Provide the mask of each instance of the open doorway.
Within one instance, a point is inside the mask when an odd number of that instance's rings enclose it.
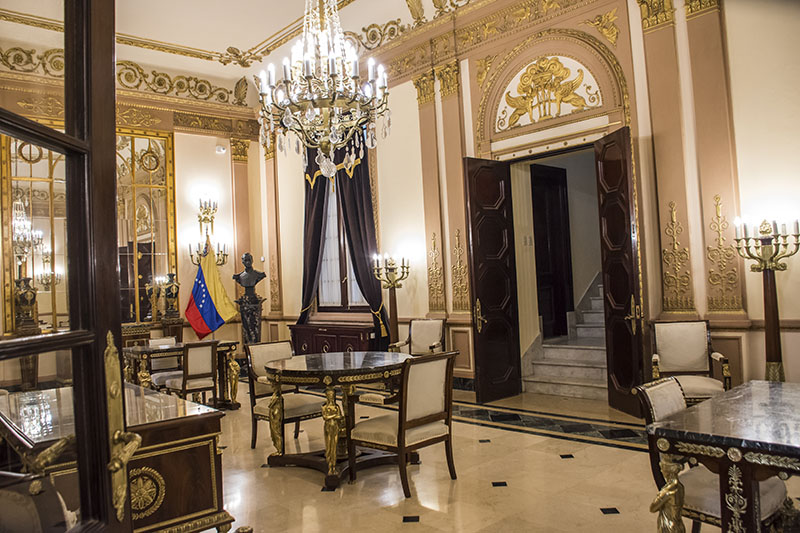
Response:
[[[515,228],[522,246],[518,246],[517,269],[519,279],[520,321],[522,348],[526,350],[523,377],[525,390],[546,394],[595,399],[607,399],[606,354],[602,283],[602,268],[598,205],[597,174],[593,145],[588,145],[560,153],[517,161],[511,164],[512,184],[514,188]]]

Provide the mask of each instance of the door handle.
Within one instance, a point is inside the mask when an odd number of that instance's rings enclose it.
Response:
[[[624,317],[624,319],[630,321],[632,333],[634,335],[636,335],[637,329],[637,321],[641,319],[642,315],[640,306],[635,302],[635,297],[632,294],[631,297],[630,309],[629,314]]]
[[[131,432],[124,432],[117,430],[112,439],[112,444],[124,444],[121,450],[113,456],[108,465],[109,472],[117,472],[125,467],[141,444],[141,435]]]
[[[481,304],[480,299],[477,299],[474,308],[473,313],[475,321],[476,326],[478,333],[481,333],[483,328],[483,324],[485,324],[489,321],[483,317],[481,308]]]

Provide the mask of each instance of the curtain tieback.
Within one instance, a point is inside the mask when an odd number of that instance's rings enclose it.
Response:
[[[384,323],[380,314],[380,313],[383,308],[383,304],[382,302],[377,311],[370,310],[372,314],[376,316],[379,322],[381,330],[381,337],[389,336]]]

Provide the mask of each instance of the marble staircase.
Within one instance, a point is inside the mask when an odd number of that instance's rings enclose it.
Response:
[[[525,391],[552,395],[601,400],[607,400],[607,380],[603,296],[603,286],[598,284],[594,286],[576,309],[576,322],[570,336],[547,339],[543,341],[541,357],[532,361],[533,373],[523,378]]]

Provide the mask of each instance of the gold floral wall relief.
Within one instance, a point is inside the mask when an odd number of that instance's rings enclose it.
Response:
[[[578,112],[603,105],[597,82],[587,68],[572,58],[558,56],[552,57],[543,56],[536,59],[516,75],[508,85],[496,116],[496,133]]]
[[[30,49],[24,49],[20,47],[13,47],[4,50],[0,47],[0,65],[11,71],[36,74],[41,74],[58,78],[63,78],[65,65],[64,60],[64,49],[49,49],[39,54],[36,50]]]
[[[715,214],[712,218],[709,227],[715,235],[714,245],[707,247],[706,256],[710,264],[708,272],[708,282],[710,286],[710,293],[707,298],[709,311],[724,312],[738,311],[742,310],[742,301],[739,289],[740,275],[738,269],[737,254],[733,244],[726,244],[727,238],[723,235],[730,226],[729,222],[723,213],[723,206],[720,195],[714,195]]]
[[[476,76],[476,80],[479,86],[483,87],[490,69],[493,63],[497,56],[495,55],[489,55],[481,59],[478,59],[476,63],[477,67]]]
[[[250,141],[246,139],[232,138],[230,140],[232,158],[234,162],[241,162],[246,163],[248,160],[248,154]]]
[[[373,50],[399,37],[409,29],[406,25],[401,24],[401,19],[395,19],[387,22],[382,25],[374,23],[362,28],[363,35],[355,32],[349,31],[344,32],[346,38],[350,40],[355,44],[366,50]]]
[[[270,261],[270,310],[273,312],[282,312],[280,281],[278,271],[276,256],[273,254]]]
[[[414,26],[415,28],[425,23],[427,20],[425,16],[424,9],[423,5],[421,0],[405,0],[409,11],[414,22]]]
[[[453,250],[454,259],[454,263],[452,267],[452,279],[453,311],[470,311],[470,300],[468,276],[467,266],[464,262],[464,249],[461,242],[461,230],[457,229],[455,235],[456,244]]]
[[[434,86],[435,80],[433,72],[429,72],[420,75],[414,78],[413,82],[417,90],[417,99],[420,107],[433,102],[435,98]]]
[[[440,82],[440,89],[442,98],[458,94],[459,88],[459,64],[457,60],[452,61],[452,62],[436,67],[435,72],[436,77]]]
[[[192,98],[197,100],[214,101],[221,103],[231,103],[231,96],[233,91],[212,85],[210,81],[190,76],[178,76],[172,77],[166,73],[153,70],[149,73],[136,63],[129,61],[117,61],[117,81],[122,88],[137,90],[144,90],[158,94]]]
[[[720,0],[686,0],[684,6],[687,17],[698,15],[706,11],[714,10],[718,10],[720,6]]]
[[[620,31],[614,22],[618,19],[617,12],[618,7],[604,14],[598,15],[593,18],[582,21],[581,24],[593,26],[599,32],[613,45],[616,46]]]
[[[445,311],[446,309],[444,286],[443,271],[440,261],[441,255],[436,243],[436,233],[433,233],[431,239],[431,248],[428,254],[430,261],[428,271],[429,311]]]
[[[689,257],[688,247],[682,247],[678,238],[684,231],[682,224],[677,220],[677,211],[675,201],[669,203],[670,213],[670,219],[665,228],[664,232],[671,241],[667,247],[662,249],[663,272],[662,276],[663,286],[663,292],[662,303],[664,312],[693,312],[695,308],[691,288],[691,277],[688,269]]]

